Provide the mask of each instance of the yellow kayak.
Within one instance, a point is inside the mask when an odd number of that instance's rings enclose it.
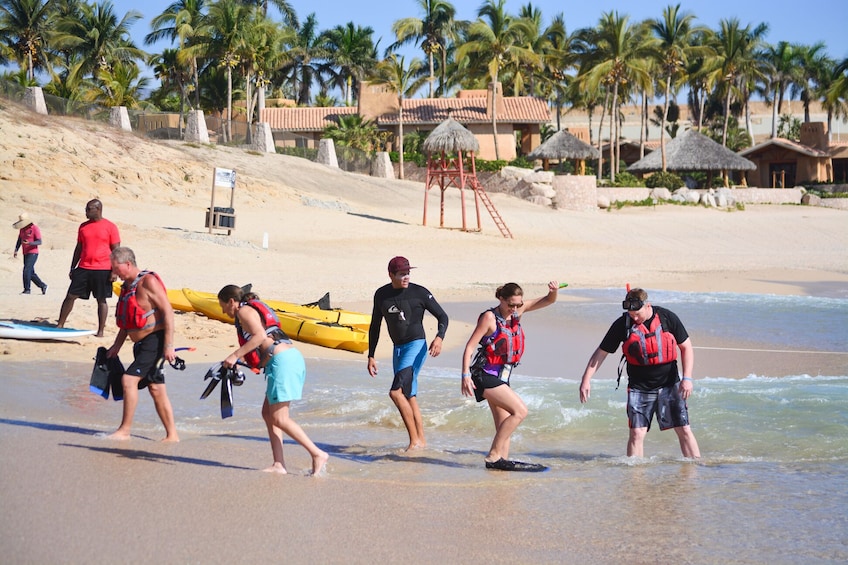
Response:
[[[174,310],[185,312],[192,312],[193,308],[191,304],[187,299],[182,291],[178,289],[166,289],[169,302]],[[119,296],[121,291],[122,281],[118,280],[113,282],[113,293]]]
[[[371,318],[370,314],[336,308],[330,309],[323,309],[316,305],[303,305],[282,301],[261,299],[267,305],[278,313],[286,313],[330,323],[353,327],[367,332],[370,326]],[[191,291],[199,298],[207,298],[217,304],[217,295],[198,291]]]
[[[307,316],[294,314],[289,312],[275,310],[280,322],[281,329],[292,339],[334,349],[340,349],[360,353],[365,352],[368,348],[368,332],[361,329],[315,319]],[[233,324],[234,320],[222,312],[216,296],[209,293],[199,293],[184,287],[183,293],[191,304],[195,311],[215,320]]]
[[[330,309],[322,309],[316,305],[300,305],[295,303],[273,300],[263,300],[267,305],[276,311],[301,315],[327,322],[358,328],[367,332],[370,326],[371,320],[371,315],[364,313],[336,308]]]

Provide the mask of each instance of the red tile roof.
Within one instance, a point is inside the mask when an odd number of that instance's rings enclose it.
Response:
[[[437,125],[446,119],[450,109],[452,118],[463,124],[476,123],[489,123],[491,119],[486,110],[486,98],[473,98],[404,99],[404,125]],[[338,116],[356,114],[359,110],[354,107],[310,108],[265,108],[259,119],[270,124],[272,130],[295,131],[318,131],[329,125],[337,122]],[[512,123],[546,123],[550,121],[550,111],[545,100],[532,97],[504,97],[503,111],[498,117],[498,121]],[[384,114],[377,119],[378,125],[384,126],[397,124],[397,114]]]
[[[355,115],[359,110],[355,107],[301,107],[299,108],[266,108],[261,112],[260,121],[270,124],[272,130],[295,131],[321,131],[328,125],[337,124],[339,115]]]

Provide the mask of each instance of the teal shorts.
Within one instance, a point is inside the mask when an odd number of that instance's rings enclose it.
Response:
[[[267,379],[266,394],[269,405],[301,399],[306,375],[306,370],[304,358],[298,349],[292,347],[275,354],[265,366],[265,374]]]

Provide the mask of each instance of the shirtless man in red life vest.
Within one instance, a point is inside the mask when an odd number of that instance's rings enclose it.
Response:
[[[132,340],[134,359],[122,378],[124,396],[122,421],[118,429],[107,438],[118,440],[128,440],[139,395],[139,388],[148,387],[158,415],[165,428],[166,436],[162,441],[179,442],[171,404],[167,394],[162,367],[165,360],[172,364],[175,360],[174,337],[174,315],[164,284],[156,273],[138,269],[133,251],[126,247],[116,247],[110,255],[112,272],[124,282],[116,309],[116,320],[119,330],[114,343],[107,353],[107,357],[116,357],[128,336]]]
[[[687,401],[693,389],[692,375],[694,364],[693,345],[685,328],[677,315],[667,309],[651,305],[646,290],[630,287],[622,304],[625,314],[617,318],[591,357],[583,374],[579,392],[581,403],[586,403],[590,397],[592,377],[608,355],[615,352],[620,344],[626,361],[628,378],[627,397],[627,412],[629,424],[629,436],[626,456],[643,457],[643,443],[655,413],[661,430],[675,429],[683,457],[696,459],[700,458],[699,446],[689,424]],[[678,372],[678,348],[682,371],[682,377]]]

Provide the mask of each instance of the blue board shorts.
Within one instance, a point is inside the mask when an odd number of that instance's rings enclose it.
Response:
[[[395,346],[393,353],[393,365],[394,377],[390,391],[393,390],[401,389],[405,397],[409,398],[417,396],[417,376],[426,358],[428,349],[426,339],[418,339],[405,344]]]
[[[661,430],[689,425],[688,409],[685,401],[681,396],[679,390],[679,383],[674,384],[651,391],[644,391],[632,389],[628,389],[627,411],[629,428],[641,428],[645,427],[650,430],[651,422],[655,413]]]
[[[290,347],[273,355],[264,368],[267,380],[266,389],[266,395],[269,405],[301,399],[306,375],[305,361],[300,351],[294,347]]]

